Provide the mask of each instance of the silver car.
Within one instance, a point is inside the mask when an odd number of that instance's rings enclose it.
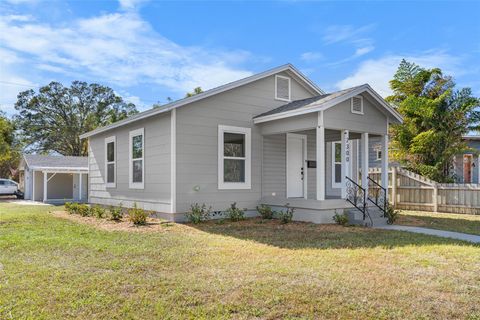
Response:
[[[22,198],[23,194],[23,193],[19,191],[18,184],[18,183],[12,180],[8,179],[0,179],[0,196],[9,195],[14,195],[18,197],[16,198]]]

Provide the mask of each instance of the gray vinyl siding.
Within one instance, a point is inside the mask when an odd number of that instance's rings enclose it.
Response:
[[[43,180],[43,172],[39,171],[33,171],[34,177],[34,184],[33,188],[35,188],[34,199],[32,200],[37,201],[43,201],[44,192],[43,185],[44,187]]]
[[[171,137],[170,133],[171,117],[170,112],[155,116],[96,135],[90,138],[89,143],[89,201],[93,203],[132,206],[134,201],[140,207],[161,212],[168,212],[171,201],[171,189],[170,185],[171,159],[170,153]],[[130,189],[129,184],[129,131],[144,128],[144,189]],[[106,179],[105,172],[105,138],[116,136],[116,188],[107,188],[105,183]]]
[[[286,197],[286,133],[264,136],[263,162],[264,164],[263,173],[263,180],[262,197],[272,197],[274,192],[276,197]],[[341,197],[341,189],[337,188],[332,188],[332,141],[340,141],[340,131],[327,129],[325,132],[326,148],[325,171],[326,177],[325,181],[326,185],[326,197]],[[303,131],[295,132],[297,134],[303,134],[307,136],[307,160],[316,160],[316,130]],[[316,199],[316,168],[307,168],[307,199]],[[352,176],[357,177],[357,171],[355,167],[357,163],[357,144],[359,144],[358,135],[352,134],[352,151],[353,171]],[[357,164],[360,166],[360,157]]]
[[[375,133],[380,134],[386,134],[387,130],[387,125],[386,116],[368,100],[367,95],[363,95],[364,97],[363,101],[364,105],[364,115],[351,113],[351,100],[349,99],[334,106],[324,111],[324,122],[326,128],[339,129],[347,129],[351,131]]]
[[[260,200],[262,191],[262,159],[264,142],[259,127],[253,124],[253,117],[284,104],[284,101],[275,100],[275,75],[251,83],[190,104],[177,109],[176,122],[177,129],[176,140],[177,158],[176,170],[177,212],[186,212],[193,203],[205,203],[215,210],[225,210],[232,202],[237,202],[238,206],[242,208],[254,209]],[[251,190],[218,190],[218,125],[224,125],[251,128]],[[292,100],[303,99],[313,95],[292,78],[291,83]],[[194,190],[195,186],[200,187],[199,191]],[[279,73],[287,76],[289,74]]]
[[[285,198],[286,196],[286,134],[278,134],[276,135],[265,136],[263,140],[263,160],[262,195],[263,197],[270,196],[274,196]]]

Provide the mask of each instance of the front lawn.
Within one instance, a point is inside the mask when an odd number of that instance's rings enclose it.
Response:
[[[396,223],[400,225],[415,226],[450,231],[459,232],[477,235],[480,235],[480,215],[459,214],[439,213],[420,211],[402,211]]]
[[[97,319],[133,318],[138,319],[232,318],[237,319],[317,318],[369,319],[374,318],[396,319],[417,318],[480,318],[480,272],[480,247],[459,241],[403,232],[300,223],[282,225],[277,221],[250,220],[235,223],[214,221],[198,225],[161,224],[147,232],[110,231],[55,216],[47,212],[59,207],[28,206],[0,203],[0,319],[19,318],[44,319],[60,318]]]

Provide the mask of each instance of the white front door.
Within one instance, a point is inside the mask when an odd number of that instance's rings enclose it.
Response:
[[[305,183],[306,171],[305,164],[306,142],[306,136],[302,135],[294,134],[287,134],[287,197],[305,197]]]

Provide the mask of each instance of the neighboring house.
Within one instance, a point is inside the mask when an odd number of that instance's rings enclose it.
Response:
[[[68,201],[86,202],[88,198],[88,157],[59,156],[24,154],[19,167],[20,173],[20,180],[19,187],[24,193],[24,198],[29,200],[40,201],[51,203],[62,203]]]
[[[455,182],[460,183],[480,183],[480,173],[479,169],[480,163],[480,159],[479,155],[480,151],[480,136],[467,135],[463,137],[469,148],[474,150],[467,151],[461,154],[456,155],[453,162]]]
[[[360,175],[361,168],[369,169],[369,158],[362,159],[361,154],[369,153],[368,138],[380,138],[382,151],[388,157],[388,125],[402,122],[400,115],[367,84],[331,93],[325,93],[295,68],[288,64],[133,116],[105,127],[96,129],[80,136],[89,140],[89,203],[132,207],[135,203],[140,207],[158,212],[161,217],[180,222],[193,203],[205,203],[216,211],[226,210],[235,201],[239,207],[253,212],[259,203],[284,207],[287,203],[296,208],[295,219],[319,222],[331,222],[335,210],[352,207],[345,200],[348,192],[346,176],[357,182],[368,185]],[[383,168],[387,168],[388,163],[382,162]],[[386,184],[385,173],[382,182]]]

